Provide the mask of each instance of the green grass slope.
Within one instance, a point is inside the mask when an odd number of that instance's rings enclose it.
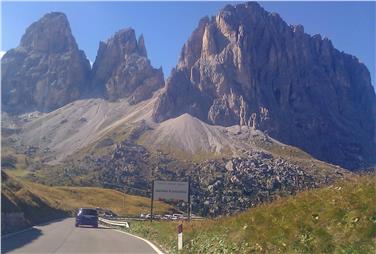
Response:
[[[81,207],[98,207],[108,209],[122,216],[127,216],[138,215],[141,213],[148,213],[150,210],[150,201],[148,198],[131,195],[127,195],[115,190],[109,189],[86,187],[52,187],[34,183],[11,176],[2,171],[1,201],[2,223],[2,232],[11,232],[28,226],[45,222],[49,220],[66,216],[72,215]],[[174,212],[175,210],[170,206],[161,202],[155,202],[155,209],[156,213]]]
[[[272,203],[262,205],[231,217],[225,217],[212,220],[196,221],[189,223],[184,223],[184,253],[376,253],[376,176],[364,176],[354,180],[341,182],[325,188],[307,191],[292,197],[280,199]],[[173,253],[177,252],[177,223],[167,222],[146,222],[134,224],[131,228],[132,232],[146,237],[163,246],[163,248]]]

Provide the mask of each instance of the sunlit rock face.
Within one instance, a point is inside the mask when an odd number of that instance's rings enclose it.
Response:
[[[93,66],[92,79],[92,90],[110,100],[114,101],[120,98],[129,98],[130,103],[135,103],[150,98],[154,92],[164,85],[164,79],[162,69],[154,69],[148,59],[143,36],[141,35],[136,41],[135,31],[130,28],[121,30],[106,42],[101,42],[99,48],[97,56]]]
[[[49,112],[81,97],[88,90],[88,79],[90,71],[90,65],[83,51],[79,50],[76,42],[72,34],[69,23],[66,17],[63,13],[53,12],[46,15],[39,20],[28,27],[21,40],[19,47],[9,50],[4,56],[1,61],[2,74],[1,75],[2,86],[1,90],[2,94],[2,106],[5,111],[17,114],[36,110],[44,112]]]
[[[311,36],[305,33],[303,26],[289,26],[277,14],[267,12],[256,3],[246,3],[234,6],[228,5],[214,17],[201,19],[198,26],[183,47],[179,62],[166,83],[165,91],[161,94],[153,114],[154,119],[159,122],[178,116],[184,113],[188,113],[212,124],[227,126],[237,124],[248,125],[266,132],[271,136],[285,143],[300,147],[319,159],[354,169],[363,167],[376,162],[375,123],[376,101],[368,70],[356,57],[341,52],[334,48],[330,40],[319,35]]]

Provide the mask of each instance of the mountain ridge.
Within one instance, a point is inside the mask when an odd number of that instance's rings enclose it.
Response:
[[[83,51],[79,50],[71,30],[69,22],[65,14],[61,12],[50,12],[30,25],[21,39],[19,46],[6,52],[1,61],[2,69],[1,79],[2,83],[2,99],[3,111],[15,115],[36,111],[43,112],[51,112],[79,99],[102,98],[110,101],[114,101],[125,98],[132,104],[151,98],[153,93],[164,86],[164,79],[162,68],[156,69],[152,67],[150,61],[147,57],[147,52],[143,35],[136,39],[135,31],[131,28],[120,29],[104,42],[99,43],[98,53],[92,67]]]
[[[372,115],[376,116],[376,102],[374,93],[369,92],[369,74],[364,66],[358,64],[357,58],[341,53],[335,49],[329,40],[318,35],[308,36],[301,25],[288,26],[278,14],[266,12],[257,2],[225,6],[216,16],[202,18],[183,48],[179,62],[165,83],[162,70],[151,67],[143,36],[136,38],[133,28],[121,29],[99,46],[97,57],[81,91],[74,99],[62,100],[58,107],[42,108],[20,104],[24,111],[44,111],[43,114],[28,112],[28,114],[15,116],[16,121],[24,121],[16,139],[25,152],[40,146],[44,161],[58,164],[71,155],[113,133],[126,133],[136,125],[141,128],[135,142],[151,151],[164,150],[190,159],[206,157],[216,159],[222,154],[226,157],[237,156],[240,150],[252,149],[252,145],[248,144],[250,136],[281,142],[280,146],[289,145],[297,147],[319,159],[333,164],[352,169],[364,168],[376,161],[376,125]],[[48,49],[46,54],[51,54],[48,48],[56,44],[56,51],[65,50],[70,45],[79,52],[65,15],[60,13],[53,13],[32,24],[21,41],[20,46],[29,59],[33,59],[27,52],[27,48]],[[57,32],[50,44],[41,39],[48,35],[39,32],[39,27],[48,27],[45,20],[51,20],[53,32],[59,25],[66,28],[66,33]],[[12,75],[6,71],[1,76],[6,92],[11,95]],[[3,66],[17,65],[18,60],[6,54]],[[42,80],[47,87],[54,78],[53,74]],[[50,96],[45,92],[38,101],[41,105]],[[17,98],[29,93],[30,89],[24,89]],[[32,69],[29,65],[20,71],[30,75],[27,70]],[[40,73],[32,73],[35,77],[44,75],[43,69]],[[186,124],[198,127],[189,129]],[[128,136],[115,134],[116,138]],[[12,108],[6,105],[5,111]],[[36,30],[36,35],[29,32]]]
[[[348,168],[359,168],[376,162],[375,128],[376,124],[376,98],[367,68],[355,57],[338,51],[327,38],[322,39],[320,35],[310,36],[304,32],[303,26],[288,26],[278,15],[267,12],[258,3],[246,3],[233,6],[229,4],[214,17],[201,19],[198,26],[184,45],[179,62],[166,82],[165,89],[159,98],[153,114],[153,119],[158,122],[186,113],[190,114],[208,123],[226,126],[237,124],[251,126],[266,132],[277,140],[299,147],[320,159],[342,165]]]

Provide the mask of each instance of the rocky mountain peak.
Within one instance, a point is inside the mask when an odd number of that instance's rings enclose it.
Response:
[[[141,34],[138,40],[137,47],[138,45],[138,51],[141,56],[147,57],[147,51],[145,45],[144,36]]]
[[[69,51],[69,50],[77,48],[77,46],[72,34],[69,23],[65,14],[58,12],[51,12],[42,17],[39,21],[35,22],[27,28],[25,33],[21,39],[20,46],[27,50],[31,50],[45,52],[53,52],[53,53]]]
[[[183,69],[183,68],[192,66],[197,60],[200,57],[202,45],[202,38],[205,30],[206,24],[210,21],[209,17],[203,17],[205,18],[200,19],[198,26],[193,32],[188,40],[184,45],[180,56],[179,62],[177,66],[178,69]]]
[[[1,79],[2,83],[2,100],[3,110],[12,113],[22,113],[36,110],[44,112],[49,112],[79,98],[87,91],[88,79],[90,71],[90,65],[83,51],[80,51],[72,34],[69,23],[64,13],[53,12],[46,15],[28,27],[20,42],[20,46],[7,52],[2,59],[1,63],[2,71]]]
[[[161,121],[188,113],[210,124],[228,126],[237,124],[246,125],[266,132],[271,136],[285,143],[299,147],[320,159],[351,168],[361,167],[376,161],[375,126],[374,112],[376,107],[375,95],[367,68],[354,57],[338,51],[329,40],[318,35],[312,36],[305,33],[302,25],[290,26],[285,23],[278,14],[266,12],[258,3],[246,3],[235,5],[228,5],[212,18],[204,17],[184,45],[179,62],[167,81],[165,90],[159,98],[152,117],[157,121]]]
[[[136,37],[134,29],[130,28],[125,28],[115,33],[111,38],[107,40],[104,44],[108,48],[116,48],[119,54],[119,58],[122,58],[126,56],[134,53],[146,57],[146,50],[143,35],[140,36],[139,41],[136,40]]]
[[[92,77],[92,90],[112,101],[122,98],[129,98],[130,103],[136,103],[140,101],[151,97],[154,91],[162,87],[164,83],[164,79],[162,69],[154,69],[151,64],[148,58],[143,35],[136,39],[135,31],[131,28],[127,28],[121,30],[114,34],[110,39],[105,42],[101,42],[99,48],[96,59],[93,66]]]

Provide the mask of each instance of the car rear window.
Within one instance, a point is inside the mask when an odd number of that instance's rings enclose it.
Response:
[[[93,209],[82,209],[82,212],[80,212],[84,215],[97,215],[97,211]]]

